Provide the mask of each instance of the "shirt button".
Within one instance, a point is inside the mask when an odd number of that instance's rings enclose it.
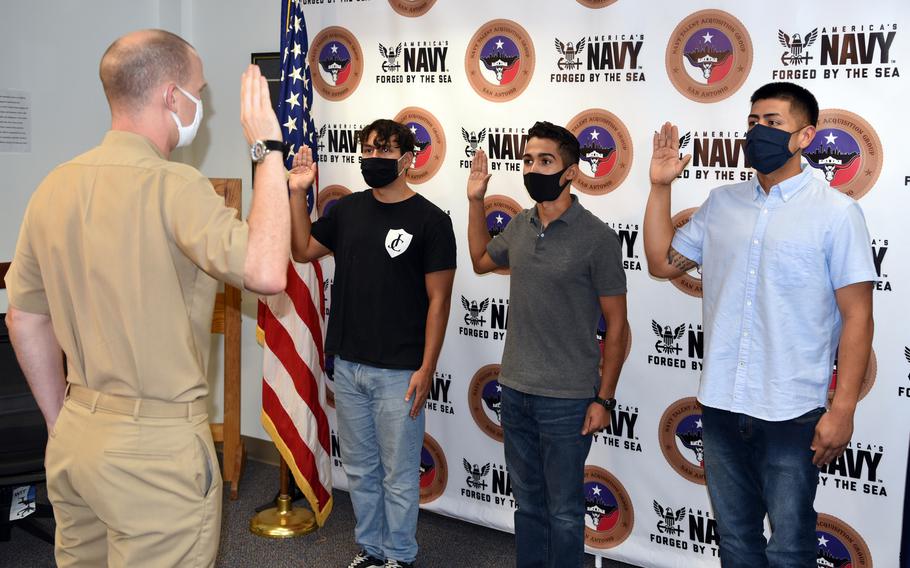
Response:
[[[747,300],[746,304],[747,306],[751,306],[752,305],[752,301],[751,300]]]
[[[754,269],[750,269],[749,273],[752,275],[756,274]]]
[[[744,367],[745,365],[745,363],[741,361],[741,362],[738,363],[739,367]]]
[[[760,242],[756,239],[754,239],[753,242],[753,244],[757,244]]]
[[[743,334],[744,337],[748,337],[749,336],[749,332],[748,331],[744,331]]]

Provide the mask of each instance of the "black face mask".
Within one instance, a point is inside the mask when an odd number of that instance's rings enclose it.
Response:
[[[789,150],[789,142],[792,135],[800,130],[789,132],[769,127],[756,123],[747,133],[745,151],[751,165],[759,172],[766,175],[780,168],[796,153]]]
[[[560,177],[569,168],[565,168],[559,172],[552,174],[528,173],[523,176],[524,180],[524,184],[531,198],[536,202],[552,201],[559,197],[562,192],[572,181],[568,180],[562,185],[559,184]]]
[[[361,164],[361,170],[364,180],[370,188],[382,188],[387,186],[394,182],[400,174],[398,167],[400,159],[371,157],[362,159]]]

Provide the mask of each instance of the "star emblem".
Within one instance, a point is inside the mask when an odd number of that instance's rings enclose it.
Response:
[[[599,140],[599,131],[597,131],[596,129],[591,132],[590,136],[592,140]]]
[[[502,386],[498,384],[497,383],[496,390],[497,392],[501,392],[502,390]]]
[[[294,19],[294,28],[295,32],[299,32],[301,31],[300,22],[301,24],[301,20],[298,15],[297,17],[295,14]]]
[[[499,49],[503,49],[504,45],[504,42],[500,39],[498,39],[495,44],[498,50]]]
[[[414,134],[416,135],[417,131],[416,126],[412,126],[414,125],[410,126],[410,131]]]
[[[705,32],[707,33],[703,36],[704,43],[711,43],[711,41],[714,36],[711,35],[710,32]]]
[[[824,535],[821,536],[817,538],[819,546],[826,546],[828,542]]]
[[[301,55],[301,47],[299,43],[298,42],[294,42],[293,49],[291,50],[295,57],[295,58]]]
[[[300,74],[301,70],[301,69],[297,67],[293,67],[292,73],[290,74],[290,78],[293,79],[293,80],[292,84],[296,84],[297,79],[298,80],[303,80],[303,79]]]
[[[700,419],[698,419],[695,424],[697,428],[702,428],[702,420]]]
[[[592,490],[592,492],[593,494],[598,496],[601,494],[601,490],[599,486],[595,485]]]
[[[300,106],[299,97],[300,93],[292,93],[288,99],[284,101],[290,105],[291,110],[293,110],[295,106]]]
[[[286,122],[283,126],[285,126],[288,130],[288,134],[298,129],[297,128],[295,122],[295,120],[290,116],[288,116],[288,118]]]
[[[504,219],[501,214],[497,214],[497,215],[495,218],[497,224],[502,224],[504,220]]]
[[[834,132],[829,132],[829,133],[826,137],[825,135],[825,140],[830,144],[834,145],[837,138],[838,137],[832,133]]]
[[[338,48],[336,44],[333,44],[331,47],[331,51],[334,55],[335,54],[338,52]]]

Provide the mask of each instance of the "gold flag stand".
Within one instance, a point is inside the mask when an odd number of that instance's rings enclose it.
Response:
[[[253,517],[250,522],[250,529],[255,535],[271,538],[290,538],[304,535],[314,531],[317,527],[314,515],[311,511],[303,508],[294,509],[292,505],[292,499],[289,494],[290,475],[288,465],[282,457],[279,464],[280,480],[280,488],[275,507],[265,509]]]

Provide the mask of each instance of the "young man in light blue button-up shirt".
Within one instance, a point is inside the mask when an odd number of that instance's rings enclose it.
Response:
[[[815,497],[819,468],[841,455],[852,436],[854,411],[870,354],[872,335],[872,283],[876,278],[864,216],[857,202],[813,177],[810,169],[800,164],[802,152],[815,138],[819,107],[812,93],[792,83],[771,83],[752,95],[746,154],[757,175],[750,181],[716,188],[687,224],[676,231],[671,223],[670,184],[684,170],[691,156],[680,158],[677,128],[667,122],[654,137],[650,171],[651,189],[644,221],[645,249],[651,275],[660,278],[676,278],[697,265],[701,265],[706,353],[698,398],[703,408],[704,461],[707,483],[718,525],[723,566],[802,567],[815,564]],[[839,375],[836,392],[826,412],[827,397],[835,356]],[[762,533],[765,513],[773,526],[768,543]]]

